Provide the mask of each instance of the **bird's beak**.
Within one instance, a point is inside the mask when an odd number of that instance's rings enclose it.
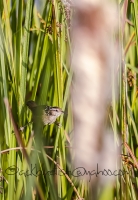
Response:
[[[63,113],[61,114],[68,115],[68,112],[66,111],[60,111]]]

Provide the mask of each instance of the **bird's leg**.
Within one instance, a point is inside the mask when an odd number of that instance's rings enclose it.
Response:
[[[24,126],[19,128],[20,131],[24,131],[25,126],[26,128],[30,123],[34,123],[33,122],[32,120],[31,122],[29,122]]]
[[[55,125],[59,126],[57,127],[59,128],[63,126],[57,121],[55,121]]]

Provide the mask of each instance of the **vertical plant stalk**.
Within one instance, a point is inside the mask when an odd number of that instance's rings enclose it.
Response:
[[[28,0],[26,4],[26,8],[25,23],[24,32],[23,45],[22,62],[21,68],[20,81],[19,95],[20,99],[19,108],[19,115],[20,125],[21,123],[21,113],[23,104],[25,100],[26,90],[26,84],[27,70],[29,51],[29,45],[30,33],[31,23],[31,19],[33,8],[33,4],[34,0]]]
[[[122,98],[123,106],[123,121],[122,128],[123,138],[123,142],[126,142],[127,140],[127,133],[126,135],[127,131],[127,124],[126,120],[127,116],[126,111],[127,113],[126,108],[126,68],[124,64],[123,65],[123,98],[122,96],[123,100]],[[126,153],[125,151],[124,154]]]
[[[12,113],[9,103],[7,98],[5,98],[4,101],[6,107],[9,113],[9,115],[11,119],[13,126],[17,141],[19,146],[21,145],[23,152],[23,154],[26,159],[29,165],[29,158],[26,151],[24,147],[25,147],[21,138],[19,134],[19,132],[15,123]]]
[[[123,106],[121,107],[123,107],[122,112],[122,137],[123,143],[126,143],[127,141],[127,120],[126,122],[127,118],[127,90],[126,73],[126,69],[124,53],[123,48],[122,49],[122,59],[121,57],[122,63],[122,77],[123,81],[122,86],[122,102]],[[123,41],[125,26],[126,19],[127,17],[126,18],[127,11],[128,1],[126,0],[124,6],[123,18],[122,22],[122,26],[121,29],[122,27],[121,42],[123,46]],[[126,199],[129,199],[129,175],[127,174],[125,174],[126,187],[126,191],[125,193]],[[126,154],[126,150],[127,149],[123,148],[123,153]],[[125,166],[124,166],[125,168],[127,167]]]

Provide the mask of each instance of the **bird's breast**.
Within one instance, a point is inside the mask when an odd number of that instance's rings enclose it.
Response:
[[[42,120],[44,124],[45,125],[54,123],[56,120],[56,116],[48,115],[45,113],[42,115]]]

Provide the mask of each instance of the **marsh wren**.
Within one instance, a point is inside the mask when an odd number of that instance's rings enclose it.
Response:
[[[32,112],[33,116],[33,122],[38,123],[38,121],[42,123],[44,124],[42,125],[46,125],[49,124],[49,125],[55,122],[56,122],[57,117],[58,117],[65,112],[60,109],[62,108],[49,106],[43,105],[37,105],[34,101],[30,100],[32,101],[28,101],[26,104]],[[57,123],[55,124],[59,126],[59,124]]]

